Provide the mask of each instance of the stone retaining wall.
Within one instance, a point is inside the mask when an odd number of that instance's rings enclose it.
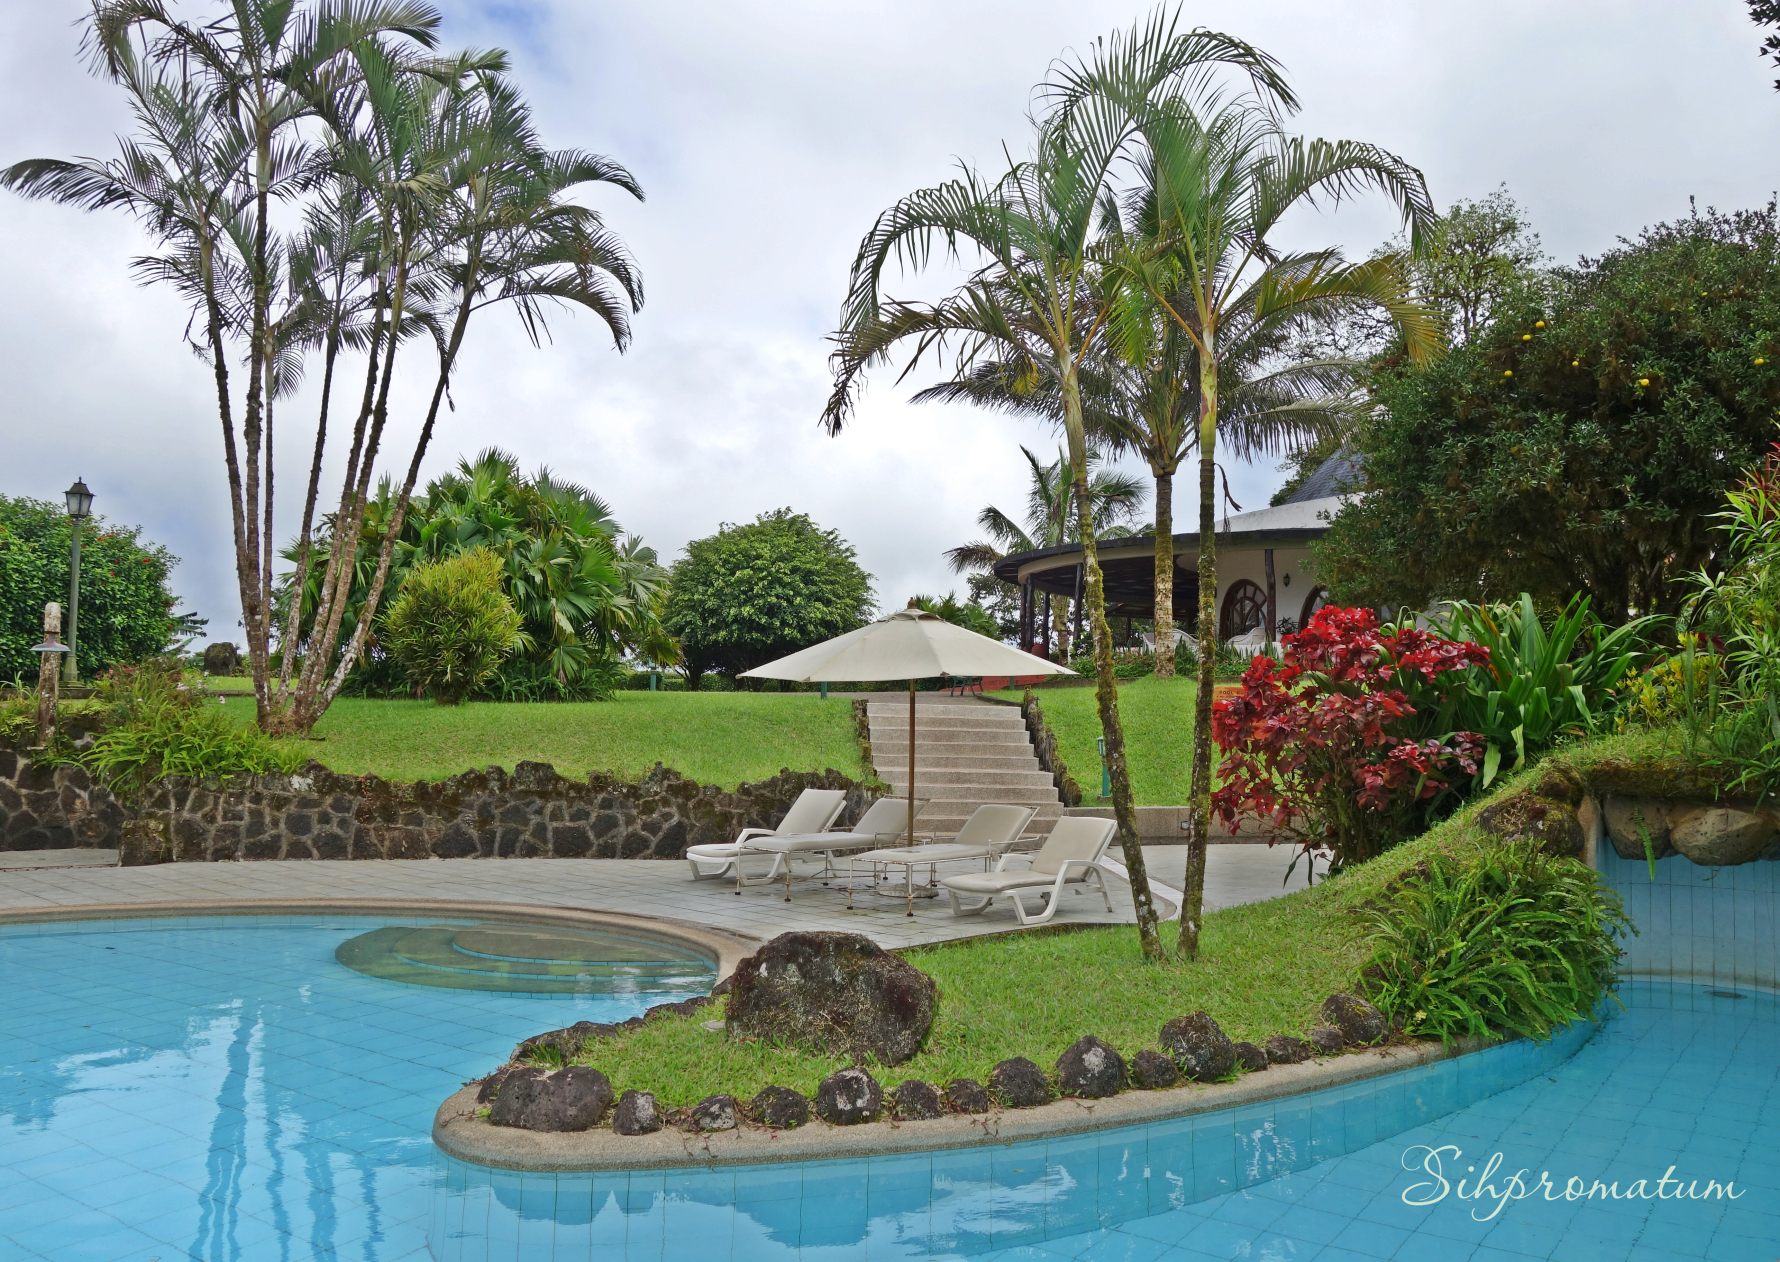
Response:
[[[123,864],[260,859],[491,858],[506,857],[681,858],[689,845],[731,840],[742,827],[772,827],[804,788],[840,788],[849,794],[837,826],[853,823],[878,792],[831,769],[817,774],[791,771],[729,791],[701,785],[658,765],[638,783],[594,772],[585,781],[563,778],[549,764],[520,762],[511,774],[498,767],[437,781],[408,784],[335,773],[314,762],[297,775],[162,780],[134,801],[121,800],[77,766],[38,768],[17,751],[0,749],[0,851],[60,848],[118,848]]]

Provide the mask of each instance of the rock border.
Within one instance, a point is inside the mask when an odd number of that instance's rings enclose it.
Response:
[[[1099,1100],[1064,1098],[1036,1107],[914,1122],[879,1121],[840,1127],[814,1120],[794,1130],[776,1132],[750,1128],[695,1135],[667,1128],[647,1135],[622,1136],[606,1130],[551,1134],[497,1126],[478,1116],[477,1084],[468,1085],[445,1100],[436,1112],[431,1138],[448,1157],[483,1166],[539,1173],[585,1173],[832,1160],[1011,1144],[1162,1121],[1336,1087],[1499,1046],[1507,1040],[1459,1039],[1449,1050],[1436,1041],[1366,1049],[1331,1058],[1271,1067],[1265,1074],[1247,1074],[1230,1083],[1190,1084],[1158,1091],[1131,1090]]]

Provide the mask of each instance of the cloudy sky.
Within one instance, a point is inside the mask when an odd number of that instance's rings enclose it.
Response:
[[[619,357],[591,319],[558,319],[553,343],[535,351],[501,312],[474,324],[454,400],[433,441],[427,474],[492,443],[586,483],[612,502],[622,522],[672,559],[687,540],[788,504],[853,541],[885,604],[958,585],[939,554],[976,534],[973,517],[986,502],[1017,510],[1025,484],[1017,445],[1055,446],[1044,430],[962,409],[911,406],[890,372],[879,372],[850,431],[830,440],[815,423],[829,388],[825,350],[854,250],[876,213],[906,192],[947,178],[957,162],[996,167],[1004,144],[1022,150],[1031,90],[1056,55],[1134,21],[1140,6],[1103,0],[799,0],[613,4],[587,0],[445,0],[447,43],[508,48],[549,143],[605,151],[630,166],[647,190],[644,205],[604,192],[593,199],[637,253],[648,287],[632,350]],[[1282,60],[1305,105],[1297,126],[1307,134],[1374,141],[1420,165],[1440,206],[1508,185],[1557,259],[1598,252],[1650,222],[1687,213],[1688,198],[1730,209],[1765,202],[1779,181],[1780,99],[1740,0],[1249,1],[1190,4],[1185,19],[1246,37]],[[135,287],[126,266],[145,244],[129,221],[0,196],[0,493],[54,498],[80,474],[112,520],[138,524],[182,558],[175,589],[211,621],[210,636],[240,640],[220,445],[207,370],[182,344],[186,314],[173,294]],[[17,0],[0,7],[0,159],[109,154],[128,119],[117,91],[87,76],[77,56],[82,0]],[[1289,243],[1369,251],[1397,226],[1381,204],[1294,218]],[[294,530],[313,414],[301,399],[281,412],[280,538]],[[1281,475],[1265,466],[1234,471],[1236,499],[1262,505]],[[407,392],[397,413],[400,438],[412,442],[419,400]],[[1194,511],[1191,488],[1181,490],[1176,516]],[[932,277],[901,291],[934,293]]]

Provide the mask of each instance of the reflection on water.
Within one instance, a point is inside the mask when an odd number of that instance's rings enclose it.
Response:
[[[37,926],[0,929],[0,975],[8,979],[5,1014],[0,1020],[0,1259],[269,1259],[348,1258],[363,1262],[426,1257],[424,1232],[433,1168],[429,1126],[438,1102],[464,1082],[501,1062],[520,1038],[578,1020],[614,1021],[638,1013],[659,995],[535,996],[441,990],[368,977],[344,968],[333,957],[339,943],[388,922],[350,919],[298,922],[244,918],[118,923],[106,926]]]

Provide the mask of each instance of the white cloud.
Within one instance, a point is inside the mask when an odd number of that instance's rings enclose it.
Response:
[[[1038,428],[964,409],[909,406],[911,389],[880,371],[848,433],[830,440],[815,425],[828,391],[826,344],[854,249],[876,213],[908,190],[946,178],[959,158],[993,167],[1003,144],[1022,150],[1031,89],[1054,56],[1131,22],[1138,7],[1103,3],[748,3],[594,6],[575,0],[493,3],[448,4],[448,42],[509,47],[549,143],[608,152],[633,167],[649,194],[646,205],[603,191],[592,198],[638,254],[649,290],[632,351],[620,358],[593,320],[561,317],[544,349],[534,350],[504,313],[481,317],[424,470],[429,475],[492,443],[590,485],[612,502],[622,521],[671,557],[689,539],[779,505],[794,505],[854,541],[886,604],[959,584],[939,553],[976,534],[972,519],[985,502],[1018,508],[1025,483],[1018,443],[1043,451],[1053,440]],[[1686,213],[1688,195],[1728,208],[1767,200],[1780,103],[1740,7],[1631,3],[1432,5],[1399,3],[1205,3],[1188,18],[1249,38],[1283,60],[1304,102],[1303,131],[1376,141],[1422,166],[1441,205],[1509,184],[1558,258],[1597,252],[1648,223]],[[34,204],[0,199],[0,492],[51,497],[83,474],[113,519],[141,524],[185,560],[175,585],[227,637],[238,617],[215,412],[207,370],[182,345],[184,313],[170,295],[134,287],[126,266],[144,242],[124,219]],[[129,119],[115,90],[89,77],[77,59],[79,0],[36,0],[0,14],[0,162],[38,155],[109,154]],[[1340,243],[1361,254],[1396,228],[1381,205],[1295,217],[1297,244]],[[280,538],[294,529],[314,417],[307,394],[280,414]],[[398,386],[398,424],[389,449],[404,464],[428,383],[418,356]],[[1232,470],[1232,490],[1246,508],[1264,502],[1278,476],[1266,467]],[[1194,511],[1192,486],[1177,493],[1177,521]],[[933,293],[944,276],[909,282],[901,291]]]

